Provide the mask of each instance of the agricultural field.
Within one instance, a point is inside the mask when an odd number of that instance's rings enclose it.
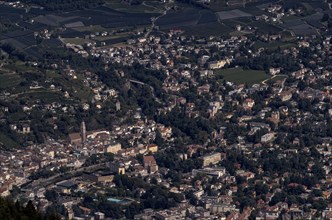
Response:
[[[8,89],[14,87],[16,87],[21,81],[22,83],[22,79],[18,74],[12,73],[2,73],[4,74],[0,74],[0,89]]]
[[[327,3],[326,5],[325,1],[315,0],[300,0],[302,1],[296,0],[284,0],[283,3],[285,7],[290,8],[296,6],[301,5],[308,15],[309,14],[313,13],[317,10],[314,10],[318,8],[320,9],[327,10],[329,9]]]
[[[46,78],[51,81],[55,85],[61,85],[61,86],[66,92],[67,90],[72,98],[76,98],[80,100],[87,100],[92,97],[91,96],[92,94],[91,90],[83,85],[83,75],[79,73],[77,73],[77,79],[73,80],[74,79],[64,76],[61,72],[51,71],[47,71],[46,74]],[[63,94],[55,93],[53,92],[55,91],[46,90],[46,93],[52,93],[56,95],[61,99],[64,99]]]
[[[123,3],[122,0],[107,0],[106,3],[106,7],[108,7],[114,10],[122,12],[131,13],[161,13],[163,10],[163,4],[160,3],[160,1],[145,1],[140,5],[131,5]]]
[[[24,14],[25,12],[25,10],[20,8],[15,8],[7,6],[3,4],[0,4],[0,10],[1,20],[5,20],[12,23],[20,22],[21,18],[21,14]]]
[[[70,13],[59,13],[55,15],[50,14],[48,15],[38,16],[34,18],[35,22],[44,25],[57,27],[60,26],[68,26],[81,31],[85,31],[83,26],[89,27],[93,26],[97,26],[105,28],[119,28],[127,26],[143,25],[151,23],[151,17],[160,15],[160,13],[154,12],[149,11],[149,13],[143,12],[128,12],[118,11],[106,6],[96,8],[77,11],[74,11]]]
[[[218,22],[218,18],[217,14],[209,10],[190,7],[176,11],[172,11],[167,14],[159,19],[156,23],[160,28],[162,30],[166,31],[173,28],[179,28],[185,31],[186,35],[193,35],[203,37],[208,37],[212,35],[221,36],[226,36],[235,29],[235,24],[234,26]]]
[[[105,36],[98,36],[95,38],[93,39],[99,42],[104,42],[108,45],[116,44],[118,43],[125,42],[128,38],[128,37],[132,35],[132,33],[130,32],[122,32],[124,33],[119,33],[115,35]],[[62,39],[64,43],[69,43],[79,45],[83,45],[86,43],[93,42],[93,40],[81,38],[64,38]]]
[[[216,14],[211,11],[205,10],[203,10],[199,12],[200,16],[198,20],[198,24],[204,24],[213,22],[217,22],[217,18]]]
[[[251,17],[252,15],[250,14],[237,9],[229,11],[223,11],[217,12],[218,17],[220,21],[224,20],[237,18],[246,17]]]
[[[51,92],[45,89],[41,89],[37,90],[31,90],[17,95],[17,100],[24,100],[29,103],[29,101],[34,101],[39,100],[45,103],[60,102],[63,98],[64,100],[63,95],[55,92]]]
[[[118,33],[113,35],[102,37],[104,36],[99,36],[95,38],[98,41],[105,41],[114,39],[121,38],[127,39],[131,34],[132,36],[132,33],[130,32],[121,32],[123,33]]]
[[[64,96],[63,92],[56,91],[48,89],[51,83],[45,83],[45,81],[48,81],[55,85],[61,85],[62,88],[70,93],[70,96],[76,100],[87,100],[91,98],[92,93],[88,88],[84,86],[82,82],[83,78],[82,74],[78,73],[77,75],[78,79],[74,80],[61,74],[61,72],[53,71],[44,71],[36,67],[32,67],[24,65],[18,61],[16,64],[6,64],[1,68],[0,77],[0,89],[7,91],[11,94],[9,98],[19,101],[29,102],[29,100],[39,100],[45,103],[51,103],[55,101],[59,101],[66,102],[67,99]],[[30,86],[36,81],[41,88],[37,89],[30,89]]]
[[[228,1],[224,0],[217,0],[215,1],[211,1],[210,5],[209,6],[210,9],[216,12],[217,11],[225,10],[229,8],[227,7],[226,2]]]
[[[260,32],[268,34],[277,34],[284,30],[282,28],[275,25],[270,24],[263,21],[255,21],[247,25],[249,25],[253,27],[257,27],[258,28]]]
[[[8,72],[8,71],[14,72],[12,71],[18,72],[22,72],[35,71],[35,68],[34,68],[30,66],[24,65],[26,64],[20,61],[18,61],[14,63],[9,63],[4,65],[3,68],[4,69]]]
[[[178,10],[171,10],[166,15],[161,17],[156,23],[163,32],[173,28],[179,28],[184,30],[189,35],[195,35],[205,37],[213,35],[221,36],[236,35],[241,35],[247,33],[235,33],[236,27],[238,25],[256,27],[263,33],[272,34],[280,33],[283,29],[275,25],[267,23],[263,21],[254,21],[251,16],[263,14],[263,12],[255,6],[251,6],[240,10],[238,9],[214,12],[211,10],[196,8],[188,5],[180,7]]]
[[[36,44],[36,41],[33,34],[33,31],[25,30],[24,31],[20,30],[15,30],[15,31],[8,33],[4,34],[0,34],[0,42],[3,43],[8,43],[19,49],[23,49]]]
[[[229,35],[229,33],[235,30],[226,25],[218,23],[219,22],[214,22],[212,23],[197,25],[181,27],[181,29],[183,29],[187,35],[193,35],[202,37],[217,36],[225,36]]]
[[[168,13],[164,16],[157,20],[156,25],[160,26],[161,29],[167,29],[176,28],[195,25],[198,23],[200,16],[200,10],[198,9],[189,7],[189,8],[184,9],[179,11],[172,11]]]
[[[209,6],[210,9],[216,12],[230,10],[239,8],[243,9],[243,0],[211,0],[211,2]],[[275,2],[279,0],[260,0],[250,1],[246,0],[245,8],[248,8],[256,6],[263,4],[271,4],[271,2],[275,1]]]
[[[91,41],[89,39],[77,38],[64,38],[62,39],[64,43],[68,43],[78,45],[85,45],[83,44],[87,43]]]
[[[116,11],[107,7],[101,7],[82,11],[74,12],[73,15],[81,16],[83,22],[86,26],[95,25],[100,25],[106,28],[121,28],[127,26],[131,26],[149,24],[151,23],[151,17],[159,16],[159,13],[128,13]]]
[[[314,34],[312,35],[318,34],[317,29],[307,24],[302,24],[300,25],[294,26],[289,29],[294,32],[297,35],[305,35]]]
[[[262,10],[255,6],[251,6],[249,7],[241,8],[241,12],[242,11],[246,13],[251,14],[253,16],[257,16],[262,15],[263,12],[264,14],[263,10]]]
[[[93,25],[89,26],[85,26],[72,28],[74,30],[80,32],[92,32],[90,33],[98,32],[109,31],[109,29],[105,28],[100,25]]]
[[[320,12],[317,12],[317,13],[310,15],[304,18],[305,21],[310,25],[316,28],[325,28],[325,27],[321,21],[322,17],[323,17],[324,13]]]
[[[321,21],[322,16],[323,18],[323,13],[321,12],[317,12],[317,13],[309,15],[305,17],[299,17],[293,16],[284,18],[284,23],[281,25],[283,28],[291,31],[298,35],[318,34],[317,33],[317,29],[325,28],[324,24]]]
[[[227,81],[229,81],[237,84],[246,83],[250,85],[257,84],[255,83],[260,83],[265,80],[269,78],[270,76],[265,73],[264,71],[250,70],[244,70],[240,68],[233,68],[229,69],[225,69],[217,70],[216,73],[217,74],[221,75]]]
[[[227,26],[234,31],[237,25],[242,25],[243,27],[245,26],[256,27],[261,33],[268,34],[277,34],[283,31],[283,29],[282,28],[272,24],[267,23],[263,21],[254,21],[251,19],[247,17],[245,18],[240,18],[224,20],[221,23]]]
[[[304,24],[303,20],[302,20],[297,17],[293,16],[294,17],[286,17],[284,20],[284,24],[283,22],[282,27],[290,29],[288,28],[290,28],[294,26],[300,25]]]
[[[49,14],[51,15],[42,15],[34,18],[35,22],[50,26],[58,26],[62,25],[66,23],[69,23],[70,21],[75,19],[79,17],[77,16],[71,17],[73,16],[67,17],[55,15]]]

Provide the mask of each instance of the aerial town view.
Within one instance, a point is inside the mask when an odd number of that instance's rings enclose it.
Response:
[[[0,220],[110,220],[114,219],[159,220],[297,220],[332,219],[332,0],[19,0],[0,0]]]

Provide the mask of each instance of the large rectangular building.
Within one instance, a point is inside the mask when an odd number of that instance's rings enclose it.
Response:
[[[122,148],[120,143],[115,143],[115,142],[105,147],[105,153],[110,153],[117,154]]]
[[[221,158],[221,153],[212,153],[214,154],[210,154],[202,157],[203,161],[203,167],[205,167],[211,164],[216,164],[220,162],[222,157]]]

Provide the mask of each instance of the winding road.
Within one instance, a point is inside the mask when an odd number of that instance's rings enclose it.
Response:
[[[168,7],[168,2],[165,7],[165,9],[161,15],[157,17],[152,17],[151,20],[152,22],[150,30],[148,30],[148,32],[143,36],[146,38],[148,37],[154,28],[155,26],[155,22],[160,18],[166,15],[167,13],[170,9],[170,7]]]

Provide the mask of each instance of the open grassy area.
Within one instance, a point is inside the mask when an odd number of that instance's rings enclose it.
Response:
[[[271,84],[272,84],[278,81],[283,80],[287,78],[287,76],[283,75],[279,75],[275,76],[275,77],[270,79],[266,81],[266,83]]]
[[[225,69],[217,70],[216,73],[222,75],[225,80],[232,82],[237,84],[246,83],[250,85],[262,82],[262,81],[267,79],[270,77],[264,71],[250,70],[244,70],[240,68],[233,68],[229,69]]]

